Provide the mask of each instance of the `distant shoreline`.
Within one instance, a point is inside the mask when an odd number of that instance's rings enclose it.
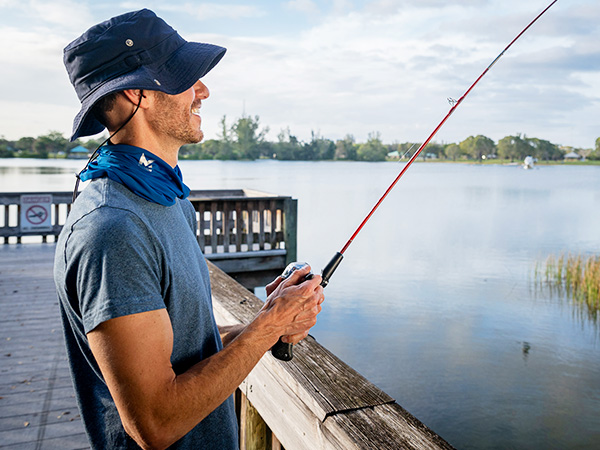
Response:
[[[387,159],[384,161],[369,161],[347,160],[338,159],[336,160],[283,160],[263,158],[253,160],[235,159],[226,160],[214,159],[202,159],[180,158],[179,162],[186,161],[219,161],[223,162],[232,161],[242,162],[263,161],[302,162],[329,162],[384,163],[388,162],[399,163],[407,163],[409,159]],[[455,164],[488,165],[522,166],[524,162],[495,159],[491,159],[479,161],[469,160],[463,159],[459,160],[443,159],[428,159],[424,160],[419,157],[414,163],[446,163]],[[567,166],[600,166],[600,160],[587,160],[583,161],[537,161],[534,166],[548,166],[552,165]],[[0,162],[5,161],[34,160],[42,162],[45,161],[56,161],[60,160],[67,161],[78,161],[85,163],[88,159],[67,159],[63,157],[54,157],[50,156],[47,158],[22,158],[18,157],[6,158],[0,158]]]

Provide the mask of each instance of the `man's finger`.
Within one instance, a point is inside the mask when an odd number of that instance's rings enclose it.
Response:
[[[281,276],[278,276],[278,277],[266,286],[266,293],[268,297],[279,285],[280,285],[283,280]]]

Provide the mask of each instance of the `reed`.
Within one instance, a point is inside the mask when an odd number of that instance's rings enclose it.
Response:
[[[585,256],[581,255],[562,254],[557,257],[553,255],[549,256],[541,268],[539,264],[536,264],[535,271],[535,278],[538,284],[544,284],[561,292],[564,291],[576,302],[587,305],[589,314],[595,317],[600,309],[600,255]]]

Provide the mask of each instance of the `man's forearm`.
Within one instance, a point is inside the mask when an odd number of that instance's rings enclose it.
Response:
[[[218,326],[219,331],[224,347],[228,345],[231,342],[245,329],[246,325],[240,324],[235,325],[230,325]]]

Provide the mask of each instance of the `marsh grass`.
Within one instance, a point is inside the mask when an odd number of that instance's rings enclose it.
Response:
[[[595,322],[598,318],[600,307],[600,255],[595,256],[569,255],[562,254],[558,256],[550,255],[543,264],[536,264],[535,271],[536,285],[540,287],[546,286],[560,294],[564,293],[576,303],[582,306],[586,309],[589,316]]]

